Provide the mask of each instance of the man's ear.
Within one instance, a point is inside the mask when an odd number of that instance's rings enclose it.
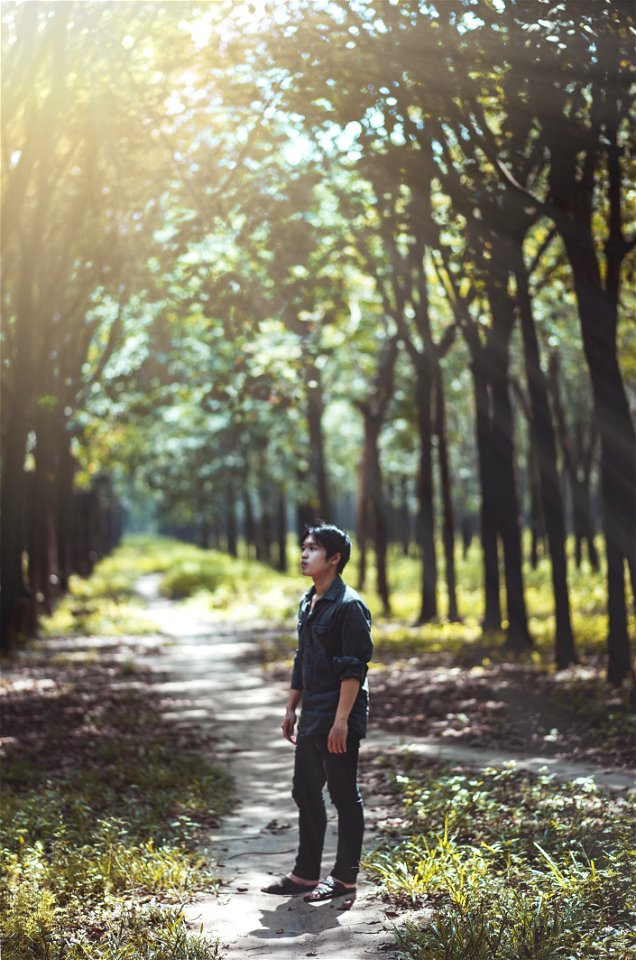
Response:
[[[340,563],[341,557],[342,556],[340,552],[338,552],[329,557],[329,561],[331,564],[335,564],[336,566]]]

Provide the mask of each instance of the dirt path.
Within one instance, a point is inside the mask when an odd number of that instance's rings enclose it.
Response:
[[[349,910],[340,902],[311,905],[295,898],[283,899],[262,894],[259,889],[274,876],[282,875],[292,866],[296,841],[296,809],[290,796],[293,750],[278,734],[286,694],[285,683],[266,684],[254,658],[259,631],[197,621],[157,595],[157,578],[144,577],[138,588],[147,600],[149,614],[160,624],[163,633],[172,639],[153,663],[161,672],[156,688],[169,713],[210,727],[217,740],[214,759],[226,762],[236,782],[238,808],[210,835],[210,858],[217,861],[223,881],[219,895],[202,896],[185,908],[193,928],[219,937],[228,960],[249,957],[286,960],[314,957],[320,960],[375,960],[392,957],[392,920],[387,917],[376,888],[362,876],[357,898]],[[515,759],[522,768],[535,771],[545,767],[563,780],[592,774],[580,764],[442,745],[431,740],[404,745],[398,737],[371,730],[369,745],[387,752],[409,749],[430,756],[480,766],[497,766]],[[595,771],[594,776],[598,783],[619,790],[633,785],[633,779],[624,771]],[[365,795],[368,824],[382,818],[383,810],[372,796]],[[334,856],[335,841],[331,815],[324,860],[327,867]]]

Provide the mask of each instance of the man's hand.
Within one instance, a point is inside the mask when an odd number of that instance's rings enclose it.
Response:
[[[336,719],[328,735],[328,752],[342,754],[347,753],[347,745],[348,725],[347,721],[340,721]]]
[[[296,711],[292,708],[287,708],[282,724],[282,729],[283,737],[291,743],[296,744],[296,738],[294,734],[294,729],[296,722]]]

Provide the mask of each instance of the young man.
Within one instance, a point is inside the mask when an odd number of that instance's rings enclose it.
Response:
[[[304,529],[301,539],[301,573],[313,579],[313,586],[302,598],[299,609],[298,644],[293,667],[290,692],[282,725],[283,737],[296,746],[292,795],[299,809],[299,845],[294,869],[280,880],[264,888],[264,892],[286,896],[302,894],[307,902],[316,902],[355,893],[364,826],[363,805],[357,783],[358,745],[367,732],[368,702],[367,667],[372,655],[371,614],[357,593],[345,584],[340,575],[350,557],[351,543],[347,534],[335,526],[321,522]],[[327,820],[323,793],[325,782],[338,813],[338,837],[336,861],[329,877],[320,881],[320,868]],[[297,736],[294,735],[297,708],[303,701]]]

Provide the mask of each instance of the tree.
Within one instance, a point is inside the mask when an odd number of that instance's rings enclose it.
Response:
[[[169,41],[157,21],[157,14],[174,15],[164,3],[131,4],[64,3],[53,6],[15,3],[3,5],[3,126],[2,249],[3,263],[2,298],[5,318],[2,411],[3,514],[1,624],[3,643],[10,645],[20,631],[19,610],[29,601],[23,578],[26,507],[24,468],[29,436],[37,471],[32,489],[36,510],[31,512],[32,582],[47,593],[58,562],[53,548],[62,522],[68,522],[68,491],[56,493],[59,481],[70,484],[68,420],[92,380],[96,379],[120,335],[120,317],[130,297],[130,285],[139,285],[138,269],[152,245],[158,205],[156,187],[172,173],[160,123],[167,118],[172,76],[187,63],[188,37],[175,29]],[[115,307],[109,316],[99,306],[106,300]],[[159,62],[161,81],[148,82]]]
[[[600,472],[604,530],[608,569],[608,680],[616,684],[632,673],[625,590],[625,566],[636,564],[636,437],[618,359],[617,337],[623,264],[635,241],[624,236],[625,165],[630,157],[629,120],[632,99],[634,14],[630,4],[606,0],[601,19],[586,5],[565,6],[542,2],[544,19],[536,24],[536,4],[520,3],[513,12],[520,47],[525,46],[529,59],[528,107],[540,131],[548,163],[547,186],[543,196],[520,183],[509,166],[502,162],[500,168],[508,186],[554,222],[562,238],[571,267],[586,358],[590,373],[601,452]],[[598,236],[598,182],[602,188],[605,242]]]

